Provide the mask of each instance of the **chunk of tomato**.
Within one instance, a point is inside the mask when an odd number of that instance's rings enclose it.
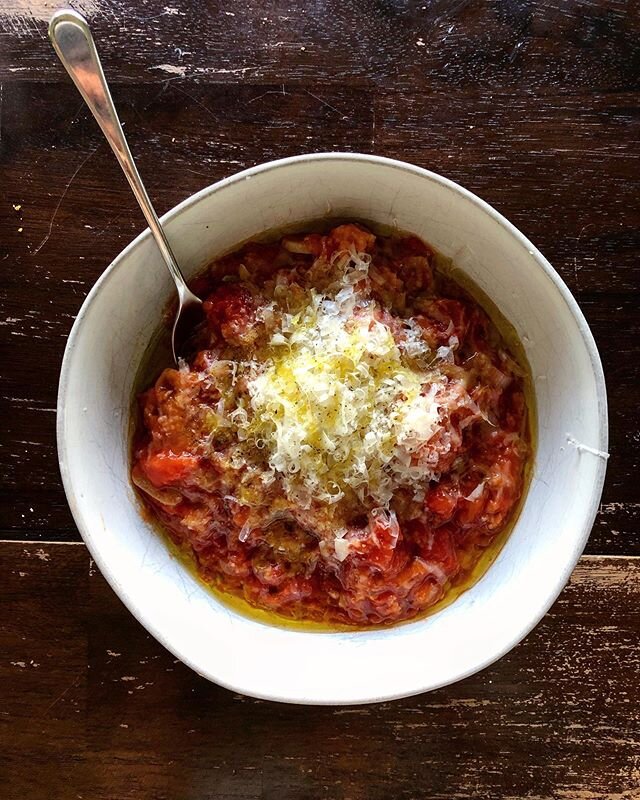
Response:
[[[428,492],[425,502],[426,508],[443,521],[447,521],[452,518],[456,510],[460,496],[459,488],[450,481],[442,481]]]
[[[421,555],[427,562],[434,562],[439,565],[449,578],[457,573],[459,569],[459,563],[453,537],[451,532],[445,525],[430,532],[426,546],[423,546]]]
[[[250,291],[245,287],[239,284],[226,284],[221,286],[204,301],[204,309],[212,329],[220,331],[225,340],[233,344],[250,344],[252,339],[250,335],[256,321],[256,304]]]
[[[370,251],[375,243],[375,236],[368,231],[354,224],[350,223],[335,227],[326,238],[326,251],[328,256],[335,252],[343,250],[349,251],[354,249],[357,253]]]
[[[199,459],[193,455],[183,454],[175,454],[171,452],[163,452],[147,456],[141,460],[141,466],[150,482],[159,488],[175,484],[189,476],[198,467]]]
[[[400,537],[400,529],[395,515],[377,514],[370,517],[368,527],[356,532],[354,536],[348,536],[351,552],[359,556],[361,562],[375,567],[382,570],[388,569],[393,559],[397,544]]]
[[[409,236],[393,241],[393,253],[394,257],[402,259],[402,258],[418,256],[429,258],[433,257],[433,252],[431,248],[426,245],[422,240],[414,236]]]

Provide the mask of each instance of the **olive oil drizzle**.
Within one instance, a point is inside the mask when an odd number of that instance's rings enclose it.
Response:
[[[465,563],[453,581],[446,581],[442,598],[424,611],[409,619],[384,624],[356,625],[291,617],[251,605],[242,597],[225,590],[204,579],[200,573],[194,555],[187,546],[179,547],[149,509],[138,490],[134,487],[143,517],[165,541],[168,551],[187,569],[194,579],[230,611],[261,624],[308,632],[321,633],[352,632],[377,630],[415,623],[430,617],[445,609],[481,580],[498,557],[517,521],[525,501],[531,480],[537,435],[537,419],[534,388],[524,347],[514,328],[488,296],[447,257],[435,251],[435,271],[438,278],[460,295],[466,295],[484,310],[506,346],[506,349],[523,371],[523,383],[527,408],[525,436],[529,444],[530,452],[524,469],[522,493],[505,526],[475,558],[479,548],[464,554]],[[171,362],[169,331],[167,325],[161,325],[146,350],[134,382],[129,431],[131,459],[133,457],[134,437],[140,421],[140,412],[137,400],[138,395],[149,387],[162,368]],[[323,233],[344,222],[360,222],[377,235],[400,237],[413,235],[365,220],[332,218],[313,223],[300,223],[246,240],[265,243],[278,242],[284,235],[301,232]],[[237,252],[246,242],[234,247],[230,252]],[[214,261],[222,258],[225,254],[219,254]]]

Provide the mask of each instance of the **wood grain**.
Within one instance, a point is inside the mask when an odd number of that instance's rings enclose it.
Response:
[[[640,301],[640,6],[626,0],[324,0],[313,1],[76,0],[75,7],[88,13],[133,152],[160,212],[222,177],[259,162],[296,153],[335,150],[370,152],[407,160],[452,178],[484,197],[528,235],[554,265],[578,300],[591,326],[603,359],[610,401],[611,455],[605,492],[587,551],[565,592],[538,628],[512,653],[479,675],[422,697],[375,706],[336,709],[281,706],[237,696],[207,682],[173,659],[125,610],[92,564],[83,545],[54,543],[79,540],[59,480],[55,444],[55,397],[64,343],[81,302],[104,268],[144,225],[117,165],[46,40],[46,21],[57,0],[6,0],[0,4],[0,499],[0,602],[0,794],[4,800],[150,798],[157,800],[413,800],[417,798],[528,798],[540,800],[640,800],[639,635],[640,555],[639,367]]]
[[[584,558],[557,603],[538,628],[510,654],[480,674],[430,694],[391,703],[349,708],[314,708],[279,705],[235,695],[195,675],[153,640],[123,607],[92,564],[83,545],[4,543],[0,546],[2,604],[0,678],[0,778],[5,800],[28,798],[153,798],[157,800],[250,800],[350,799],[499,797],[577,800],[631,800],[640,796],[640,692],[637,678],[640,667],[640,560],[631,558]]]
[[[600,92],[638,90],[640,24],[636,4],[621,0],[403,0],[329,0],[297,6],[289,1],[229,3],[176,0],[169,6],[159,2],[115,0],[80,0],[76,5],[89,11],[110,80],[126,83],[160,83],[168,77],[208,83],[279,83],[286,75],[289,81],[319,86],[344,81],[350,84],[392,86],[414,90],[421,85],[467,86],[473,88],[495,88],[499,86],[562,87],[569,92],[579,88]],[[0,78],[11,81],[26,77],[46,82],[61,76],[61,68],[51,56],[45,36],[46,20],[54,3],[46,0],[5,0],[1,11],[3,55]]]

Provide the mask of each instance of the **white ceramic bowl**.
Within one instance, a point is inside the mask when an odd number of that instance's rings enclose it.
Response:
[[[385,630],[326,633],[302,632],[255,623],[223,606],[185,570],[141,516],[129,479],[128,418],[135,374],[173,288],[148,230],[118,256],[89,293],[73,327],[64,356],[58,399],[58,444],[61,473],[72,513],[91,554],[106,579],[138,620],[169,650],[203,676],[231,689],[258,697],[298,703],[350,704],[402,697],[440,687],[478,671],[505,654],[537,624],[565,585],[586,543],[596,513],[605,474],[605,459],[570,443],[569,438],[602,452],[607,450],[607,416],[605,387],[600,360],[586,321],[564,283],[536,248],[494,209],[453,182],[419,168],[383,158],[352,154],[317,154],[271,162],[242,172],[193,195],[162,218],[180,264],[193,277],[211,258],[264,231],[328,215],[369,219],[415,233],[449,256],[491,297],[522,338],[534,376],[539,429],[533,478],[518,522],[495,563],[478,583],[446,609],[429,618]]]

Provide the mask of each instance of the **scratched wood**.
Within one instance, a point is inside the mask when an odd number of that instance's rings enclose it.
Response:
[[[105,64],[119,82],[160,82],[168,77],[186,77],[205,82],[234,83],[240,80],[257,84],[280,82],[284,77],[311,85],[334,84],[338,81],[415,89],[427,82],[432,85],[490,88],[506,85],[561,88],[569,92],[581,87],[598,92],[638,89],[638,48],[640,24],[635,3],[624,0],[541,0],[524,2],[497,0],[332,0],[303,4],[289,0],[232,2],[77,0],[75,6],[88,12],[100,40]],[[0,75],[12,81],[26,75],[45,82],[58,74],[44,39],[46,20],[56,0],[2,0],[4,60]]]
[[[250,800],[327,800],[408,798],[562,798],[566,800],[632,800],[640,796],[640,650],[640,559],[584,557],[566,590],[540,626],[509,655],[480,674],[427,695],[385,704],[348,708],[312,708],[281,705],[244,698],[205,681],[179,663],[138,625],[92,566],[83,545],[4,543],[0,549],[2,619],[0,623],[0,780],[4,800],[89,797],[106,800],[147,797],[157,800]]]

